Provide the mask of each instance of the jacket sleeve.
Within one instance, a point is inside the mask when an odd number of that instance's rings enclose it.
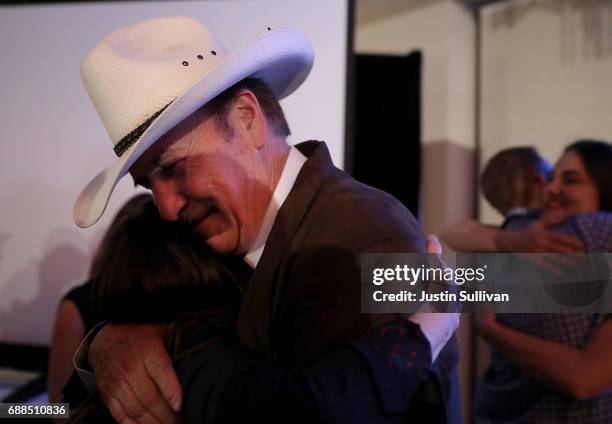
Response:
[[[378,393],[386,410],[393,413],[406,407],[396,393],[401,391],[406,378],[405,369],[408,365],[412,349],[402,356],[402,352],[394,350],[397,344],[400,349],[411,345],[411,340],[422,340],[435,352],[441,352],[434,364],[437,382],[445,400],[456,399],[458,392],[454,382],[458,360],[458,351],[453,335],[459,321],[458,313],[430,314],[421,317],[402,314],[369,314],[361,312],[362,299],[360,253],[414,252],[415,248],[404,240],[383,238],[369,244],[352,249],[327,246],[314,246],[310,249],[298,252],[285,279],[288,283],[278,288],[273,295],[279,299],[270,303],[280,305],[270,332],[278,342],[272,344],[278,347],[273,357],[288,362],[310,361],[338,346],[339,341],[353,340],[352,346],[366,346],[375,351],[381,336],[388,336],[393,342],[388,345],[382,360],[370,354],[363,348],[360,352],[371,370]],[[409,330],[418,324],[411,321],[417,321],[422,332],[411,334]],[[391,386],[389,380],[403,382]],[[454,407],[451,415],[459,415]]]
[[[406,422],[419,422],[426,415],[426,422],[444,422],[444,409],[430,364],[430,348],[418,325],[409,321],[399,321],[376,329],[366,338],[350,340],[319,356],[316,360],[298,367],[272,362],[233,342],[223,341],[210,345],[177,364],[177,370],[184,390],[183,417],[185,423],[237,422],[244,419],[261,419],[270,422],[313,422],[346,423],[379,422],[383,423]],[[385,387],[388,393],[382,397],[379,387]]]

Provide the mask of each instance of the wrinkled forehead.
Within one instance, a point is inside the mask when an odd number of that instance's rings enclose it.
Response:
[[[215,115],[210,113],[206,108],[201,108],[195,112],[153,143],[133,165],[130,169],[130,173],[136,182],[143,180],[158,166],[165,167],[171,163],[188,156],[198,140],[202,138],[202,134],[213,134],[215,138],[218,134],[218,123]],[[206,138],[210,142],[211,137]]]
[[[166,153],[173,144],[170,140],[163,136],[149,147],[135,162],[131,167],[129,171],[132,176],[135,180],[145,177],[151,169],[153,167],[158,163],[160,157]]]

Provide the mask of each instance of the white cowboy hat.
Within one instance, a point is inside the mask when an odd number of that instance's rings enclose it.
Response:
[[[111,138],[118,160],[94,177],[77,198],[74,208],[74,222],[81,227],[88,227],[94,224],[103,214],[113,189],[137,159],[159,138],[223,91],[247,77],[261,78],[280,99],[292,93],[307,77],[313,64],[314,56],[311,44],[302,33],[286,29],[268,30],[232,53],[226,50],[212,32],[199,22],[189,17],[165,17],[146,21],[122,28],[108,35],[91,51],[81,64],[81,75],[85,86]]]

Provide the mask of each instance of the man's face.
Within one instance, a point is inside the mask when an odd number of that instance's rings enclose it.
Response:
[[[198,111],[161,138],[139,158],[130,171],[136,183],[151,189],[162,218],[169,221],[181,220],[192,226],[197,233],[203,237],[211,248],[220,253],[245,253],[252,245],[272,194],[258,180],[257,150],[241,136],[241,129],[235,130],[230,137],[219,128],[215,117],[206,115],[204,111]]]

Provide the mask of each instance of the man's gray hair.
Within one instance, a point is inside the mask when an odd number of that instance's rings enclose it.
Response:
[[[221,93],[203,107],[217,117],[219,127],[228,135],[231,135],[232,131],[227,118],[230,107],[235,98],[236,94],[243,89],[247,89],[253,93],[263,111],[267,121],[270,125],[276,135],[285,138],[290,135],[290,130],[282,109],[275,95],[265,82],[260,79],[254,78],[246,78]]]

